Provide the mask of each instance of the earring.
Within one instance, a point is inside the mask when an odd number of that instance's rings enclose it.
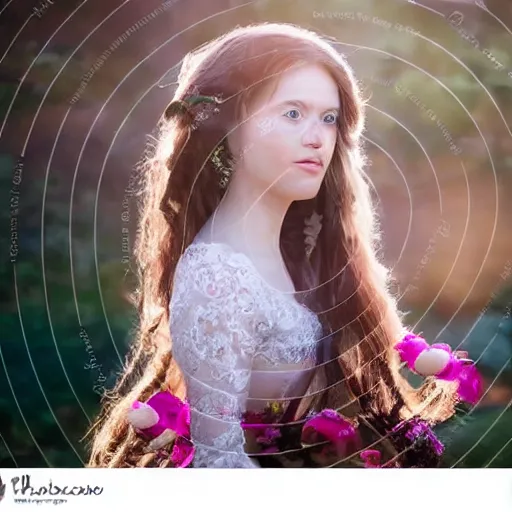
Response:
[[[221,142],[217,147],[213,153],[211,158],[211,162],[214,168],[219,176],[219,186],[223,189],[227,188],[233,171],[232,165],[231,161],[227,155],[227,150],[225,144]]]
[[[322,227],[322,223],[323,216],[314,211],[311,217],[305,219],[305,224],[306,226],[303,232],[305,235],[305,244],[306,248],[305,250],[307,258],[309,259],[316,245],[317,239]]]

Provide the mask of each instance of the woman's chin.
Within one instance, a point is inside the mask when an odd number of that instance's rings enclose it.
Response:
[[[310,200],[316,197],[319,191],[319,187],[303,187],[303,188],[295,190],[293,196],[293,200],[296,201]]]

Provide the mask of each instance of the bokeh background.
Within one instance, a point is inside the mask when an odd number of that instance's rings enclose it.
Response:
[[[460,423],[438,429],[447,444],[446,467],[512,467],[512,201],[512,3],[508,0],[469,1],[313,0],[235,1],[205,0],[81,0],[1,1],[0,6],[0,235],[2,254],[0,273],[0,467],[82,467],[87,458],[83,437],[98,409],[102,393],[114,384],[128,347],[136,318],[126,297],[134,285],[131,253],[135,236],[137,208],[135,168],[163,110],[172,97],[179,65],[186,52],[233,27],[259,21],[282,21],[300,24],[331,36],[354,69],[368,99],[365,139],[371,177],[382,222],[385,261],[394,269],[401,309],[408,312],[407,321],[430,341],[444,341],[469,352],[485,376],[485,395]]]

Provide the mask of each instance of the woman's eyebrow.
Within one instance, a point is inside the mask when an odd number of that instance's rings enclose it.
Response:
[[[310,109],[310,105],[309,105],[304,102],[300,100],[285,100],[287,101],[280,102],[277,106],[279,107],[287,105],[293,105],[298,106],[306,110]],[[322,109],[323,112],[328,111],[332,111],[339,112],[339,107],[330,107]]]

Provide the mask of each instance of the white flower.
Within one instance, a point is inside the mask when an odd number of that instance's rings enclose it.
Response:
[[[157,412],[150,406],[144,403],[139,402],[139,408],[132,408],[128,411],[127,416],[127,420],[134,428],[142,430],[150,428],[156,424],[159,420],[159,416]]]

